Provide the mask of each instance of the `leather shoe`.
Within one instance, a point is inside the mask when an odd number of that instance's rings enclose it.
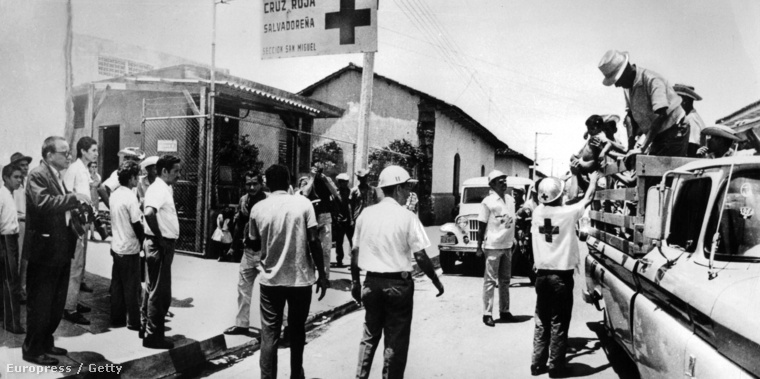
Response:
[[[53,346],[46,350],[47,355],[48,354],[55,355],[65,355],[69,352],[66,349]]]
[[[33,363],[40,365],[47,366],[53,366],[59,363],[58,359],[50,357],[45,354],[43,354],[36,356],[22,355],[22,359],[28,362]]]
[[[504,322],[509,322],[514,321],[514,316],[510,313],[512,312],[501,312],[500,315],[500,320]]]
[[[80,291],[90,293],[94,292],[93,291],[93,289],[85,283],[83,281],[80,285]]]
[[[157,349],[172,349],[174,346],[172,342],[167,340],[163,337],[158,336],[154,335],[150,335],[143,339],[143,347]]]
[[[76,309],[77,312],[80,313],[87,313],[91,311],[91,308],[87,306],[81,304],[77,304]]]
[[[248,328],[234,326],[229,328],[224,331],[224,334],[231,335],[245,335],[249,333]]]
[[[90,321],[85,318],[82,314],[78,312],[74,312],[64,311],[63,318],[66,320],[75,324],[88,325],[90,325]]]
[[[531,375],[533,376],[537,376],[543,374],[547,369],[546,365],[531,365],[530,367]]]
[[[495,323],[491,315],[488,316],[483,316],[483,321],[486,326],[493,327],[495,326]]]
[[[567,376],[568,372],[567,367],[563,365],[564,366],[561,366],[549,367],[548,372],[550,378],[562,378]]]

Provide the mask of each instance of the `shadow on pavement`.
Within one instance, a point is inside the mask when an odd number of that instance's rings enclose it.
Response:
[[[171,303],[170,307],[181,308],[192,308],[195,306],[191,303],[193,303],[194,299],[193,298],[179,299],[172,297]]]
[[[351,290],[351,285],[352,287],[351,280],[349,279],[333,279],[335,280],[330,280],[330,289],[332,289],[346,292]]]
[[[620,345],[619,345],[608,335],[602,322],[588,322],[586,326],[598,336],[598,344],[604,351],[612,368],[619,377],[623,379],[636,379],[640,378],[637,367],[631,358],[627,354]]]

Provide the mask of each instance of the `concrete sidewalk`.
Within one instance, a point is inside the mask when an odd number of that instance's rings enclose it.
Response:
[[[112,262],[108,242],[91,242],[88,249],[86,281],[95,291],[80,294],[80,302],[92,308],[92,312],[84,314],[93,324],[85,326],[62,320],[55,334],[55,345],[67,349],[70,353],[64,357],[55,356],[61,361],[56,371],[23,361],[21,349],[25,335],[15,335],[0,329],[0,377],[15,378],[51,378],[75,375],[86,377],[98,371],[97,377],[110,375],[131,378],[152,378],[163,377],[191,370],[208,360],[240,347],[255,345],[254,336],[229,336],[222,334],[225,329],[233,325],[237,311],[237,288],[239,263],[225,263],[177,254],[172,265],[172,302],[170,310],[175,316],[167,319],[167,337],[174,341],[176,347],[169,351],[144,348],[136,332],[123,327],[110,328],[110,298],[109,291]],[[350,293],[350,274],[347,268],[331,268],[331,289],[322,301],[317,301],[317,296],[313,296],[308,323],[320,324],[354,309]],[[432,258],[438,255],[437,245],[439,238],[438,226],[426,227],[432,246],[428,253]],[[260,326],[258,299],[259,293],[256,284],[252,298],[251,326]]]

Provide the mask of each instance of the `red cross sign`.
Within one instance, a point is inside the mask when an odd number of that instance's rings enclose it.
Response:
[[[262,27],[261,32],[262,49],[261,53],[262,59],[267,59],[319,55],[377,52],[377,0],[261,0]]]

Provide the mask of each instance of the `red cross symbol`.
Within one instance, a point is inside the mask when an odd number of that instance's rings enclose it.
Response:
[[[543,226],[539,226],[539,233],[545,235],[546,242],[553,243],[553,234],[559,234],[559,228],[556,226],[552,226],[551,219],[545,218]]]
[[[371,12],[370,8],[355,10],[355,0],[340,0],[340,11],[325,14],[325,29],[340,29],[340,45],[355,44],[355,28],[362,26],[371,26]]]

